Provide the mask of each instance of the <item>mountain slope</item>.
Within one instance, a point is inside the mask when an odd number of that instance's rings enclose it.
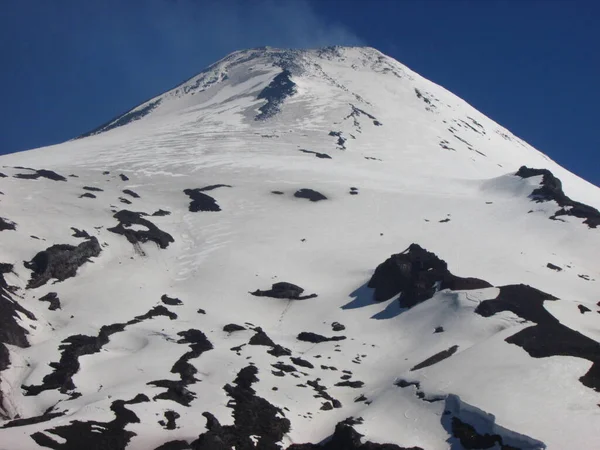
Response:
[[[452,94],[372,48],[335,48],[315,50],[255,49],[232,54],[176,88],[145,103],[82,138],[54,146],[1,157],[0,202],[2,258],[0,288],[4,335],[0,335],[1,403],[0,448],[128,448],[286,448],[295,443],[318,443],[333,435],[328,448],[380,448],[366,442],[430,449],[491,448],[594,448],[600,419],[600,320],[597,294],[600,190],[566,170]]]

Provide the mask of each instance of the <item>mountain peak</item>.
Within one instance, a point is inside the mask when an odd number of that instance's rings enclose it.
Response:
[[[306,50],[261,48],[234,52],[178,86],[142,104],[83,138],[50,147],[1,156],[0,281],[0,443],[9,449],[58,448],[148,449],[267,448],[272,450],[398,448],[445,450],[451,448],[590,449],[597,440],[600,381],[599,306],[600,192],[450,92],[368,46]]]

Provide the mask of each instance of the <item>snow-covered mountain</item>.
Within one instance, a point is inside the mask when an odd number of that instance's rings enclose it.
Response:
[[[0,157],[0,449],[310,449],[600,449],[600,262],[600,189],[575,176],[448,91],[374,49],[337,47],[317,50],[257,49],[233,53],[183,84],[139,106],[82,137],[63,144]]]

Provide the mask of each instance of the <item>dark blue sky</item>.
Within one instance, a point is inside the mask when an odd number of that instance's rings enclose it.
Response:
[[[600,88],[600,1],[455,0],[425,1],[391,0],[195,0],[3,0],[0,5],[0,84],[2,91],[0,114],[0,154],[56,143],[84,133],[133,106],[176,85],[232,51],[256,46],[291,47],[310,47],[330,45],[372,45],[453,92],[571,170],[600,186]]]

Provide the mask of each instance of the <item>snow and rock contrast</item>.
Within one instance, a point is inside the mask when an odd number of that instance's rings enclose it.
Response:
[[[249,449],[582,449],[600,448],[600,190],[566,170],[452,94],[372,48],[333,48],[314,50],[257,49],[233,53],[191,79],[81,137],[59,145],[0,157],[0,449],[118,450]]]

